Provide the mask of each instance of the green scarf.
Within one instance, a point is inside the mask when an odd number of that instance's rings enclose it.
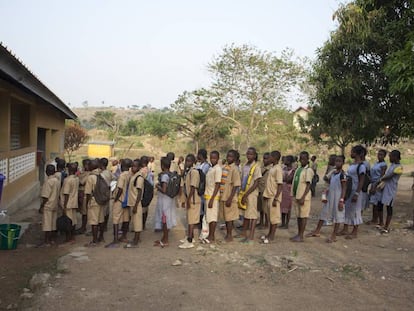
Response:
[[[296,196],[296,194],[299,183],[301,173],[304,167],[299,167],[296,171],[295,176],[294,174],[293,187],[293,195]]]

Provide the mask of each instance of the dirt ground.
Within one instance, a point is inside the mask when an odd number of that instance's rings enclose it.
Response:
[[[11,251],[0,251],[0,309],[15,308],[22,310],[209,310],[267,310],[271,309],[294,310],[305,308],[309,310],[412,310],[414,302],[414,231],[403,229],[412,218],[413,204],[412,178],[401,177],[391,234],[382,236],[373,226],[361,225],[358,239],[349,241],[340,236],[337,243],[329,244],[324,241],[333,227],[324,227],[320,238],[309,238],[303,243],[291,243],[288,238],[296,232],[295,218],[291,220],[289,230],[278,230],[275,243],[268,245],[244,245],[238,242],[209,245],[197,244],[195,248],[187,250],[178,249],[178,240],[184,237],[184,213],[181,209],[179,225],[171,232],[169,248],[152,247],[153,241],[160,238],[160,234],[153,232],[152,225],[155,200],[152,205],[147,230],[141,235],[142,243],[138,249],[106,249],[102,247],[87,249],[82,246],[91,238],[78,235],[76,245],[62,245],[46,249],[33,248],[41,239],[39,216],[34,209],[12,217],[12,221],[23,221],[33,223],[19,242],[18,250]],[[20,295],[33,274],[39,272],[47,272],[52,275],[45,287],[36,291],[32,299],[21,299]],[[307,229],[312,230],[318,220],[321,204],[319,195],[312,201],[312,214]],[[224,232],[218,230],[217,235],[221,240]],[[364,220],[369,220],[370,212],[364,214]],[[108,242],[112,235],[108,232],[105,237]],[[259,230],[255,235],[260,236],[265,230]],[[171,265],[178,260],[182,263],[177,266]]]

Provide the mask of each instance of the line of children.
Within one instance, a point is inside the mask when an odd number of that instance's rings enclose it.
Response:
[[[185,249],[194,247],[194,229],[201,223],[200,211],[204,200],[205,218],[208,225],[208,235],[202,237],[202,243],[209,244],[216,241],[215,233],[217,222],[221,219],[225,220],[226,230],[225,242],[233,241],[233,222],[243,215],[243,224],[240,236],[243,243],[252,244],[255,238],[255,229],[261,206],[260,224],[267,219],[270,224],[268,233],[260,238],[265,245],[274,240],[277,227],[282,224],[281,228],[288,228],[291,208],[295,208],[299,232],[289,240],[293,242],[303,242],[311,203],[311,188],[315,170],[309,167],[309,154],[305,151],[301,152],[299,158],[300,165],[295,170],[293,156],[285,156],[282,161],[284,166],[278,163],[282,157],[279,151],[264,154],[263,168],[257,162],[257,153],[255,148],[249,147],[246,153],[247,162],[240,169],[236,162],[240,157],[236,149],[227,152],[225,164],[219,165],[220,156],[217,151],[211,152],[206,172],[206,190],[201,196],[198,192],[201,178],[196,166],[196,157],[192,154],[186,155],[183,173],[183,191],[184,199],[182,207],[186,208],[186,216],[188,225],[186,238],[179,247]],[[60,193],[60,205],[64,212],[72,221],[73,229],[77,223],[75,210],[80,209],[82,216],[82,225],[78,232],[86,232],[85,218],[92,227],[92,240],[87,246],[95,246],[104,240],[105,216],[109,215],[107,205],[103,206],[99,205],[94,198],[93,191],[100,173],[109,184],[115,178],[107,168],[108,161],[102,160],[83,160],[84,171],[77,176],[77,165],[71,162],[67,167],[69,176],[62,178],[63,172],[56,173],[53,166],[47,166],[46,173],[48,177],[42,189],[42,198],[43,226],[45,233],[45,245],[51,245],[51,232],[55,231],[59,197]],[[366,151],[360,144],[352,148],[350,157],[354,160],[346,174],[343,170],[344,157],[331,155],[328,168],[324,178],[328,183],[325,202],[317,226],[307,237],[318,237],[324,223],[332,221],[335,225],[327,242],[336,242],[337,236],[346,235],[347,240],[357,238],[359,226],[362,222],[363,199],[361,193],[368,166],[363,162]],[[144,191],[144,181],[152,171],[148,169],[148,157],[133,160],[123,159],[120,164],[121,173],[117,182],[112,209],[112,219],[115,239],[105,247],[119,247],[120,242],[126,242],[125,248],[136,248],[140,240],[140,233],[144,230],[147,210],[143,209],[141,202]],[[399,150],[392,151],[389,156],[391,164],[388,169],[384,160],[387,151],[381,150],[377,154],[378,162],[373,165],[370,172],[372,182],[370,193],[371,201],[374,207],[372,221],[380,226],[383,233],[388,233],[391,220],[398,181],[402,173]],[[164,247],[169,245],[168,236],[169,230],[176,225],[175,200],[167,195],[167,187],[170,177],[173,154],[169,153],[167,157],[161,159],[161,171],[157,183],[158,196],[155,218],[155,230],[162,230],[162,238],[154,242],[154,246]],[[127,236],[129,223],[132,223],[134,238],[128,242]],[[353,182],[349,197],[345,198],[348,178]],[[382,221],[383,205],[387,208],[386,224]],[[207,157],[201,154],[197,160],[207,163]],[[73,231],[67,235],[67,241],[73,241]],[[245,211],[239,208],[240,204],[246,205]],[[349,226],[353,226],[352,233],[348,233]],[[121,223],[122,235],[118,238]],[[344,224],[343,230],[339,231],[340,224]],[[59,178],[63,179],[62,186]]]

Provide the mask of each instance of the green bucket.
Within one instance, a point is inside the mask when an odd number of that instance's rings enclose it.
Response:
[[[11,250],[16,249],[18,240],[20,234],[21,226],[16,224],[1,224],[0,227],[0,250]]]

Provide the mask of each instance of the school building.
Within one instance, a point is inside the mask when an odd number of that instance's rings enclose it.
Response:
[[[1,196],[0,209],[8,209],[9,213],[24,207],[29,203],[39,199],[40,186],[45,177],[44,171],[46,164],[57,156],[64,156],[64,132],[66,119],[75,119],[76,115],[23,64],[7,48],[0,44],[0,173],[6,177]]]
[[[293,126],[299,131],[301,130],[300,121],[302,119],[306,121],[307,119],[308,121],[308,116],[310,112],[310,109],[305,107],[298,107],[293,113]]]

